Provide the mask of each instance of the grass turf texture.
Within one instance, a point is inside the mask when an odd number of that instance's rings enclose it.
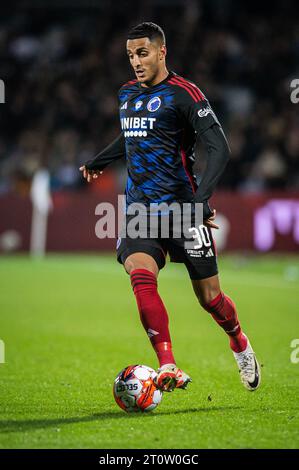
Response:
[[[156,359],[139,321],[136,305],[128,277],[112,256],[50,256],[43,260],[33,261],[26,257],[2,257],[0,261],[0,337],[6,345],[6,363],[0,365],[0,448],[7,448],[297,448],[299,444],[299,365],[290,362],[291,340],[299,336],[298,323],[298,286],[299,267],[298,258],[265,257],[255,258],[220,257],[221,288],[236,301],[244,331],[248,334],[261,364],[263,376],[261,389],[251,394],[242,387],[226,336],[196,301],[184,266],[170,264],[161,272],[159,280],[160,291],[169,312],[174,349],[179,366],[192,376],[193,382],[187,391],[178,390],[165,396],[157,410],[147,415],[126,415],[114,402],[112,391],[113,380],[120,369],[129,364],[141,363],[157,368]]]

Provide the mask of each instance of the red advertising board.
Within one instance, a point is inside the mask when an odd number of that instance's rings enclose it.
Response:
[[[299,251],[299,193],[276,193],[244,194],[229,192],[218,192],[213,196],[212,205],[217,209],[217,219],[221,229],[213,232],[219,250],[252,250],[262,252],[280,251],[291,252]],[[106,191],[94,193],[87,191],[74,192],[57,192],[52,195],[53,207],[48,217],[46,251],[89,251],[114,250],[116,243],[117,222],[111,238],[99,239],[96,235],[95,227],[102,215],[100,204],[105,203],[111,209],[115,208],[115,219],[117,219],[117,194]],[[32,216],[32,205],[29,197],[15,194],[0,195],[0,251],[28,251],[30,247],[30,239]]]

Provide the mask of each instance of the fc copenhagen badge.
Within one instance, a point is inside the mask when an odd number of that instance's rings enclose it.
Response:
[[[148,111],[153,112],[157,111],[161,105],[161,101],[160,97],[157,96],[153,98],[148,102],[147,107]]]

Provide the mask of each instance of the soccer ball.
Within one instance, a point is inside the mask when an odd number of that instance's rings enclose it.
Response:
[[[126,412],[146,412],[154,410],[158,406],[162,399],[162,393],[155,385],[154,380],[157,374],[152,368],[144,365],[131,365],[123,369],[117,376],[114,382],[113,391],[116,403]]]

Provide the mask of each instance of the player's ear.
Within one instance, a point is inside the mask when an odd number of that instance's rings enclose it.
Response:
[[[160,46],[160,51],[159,56],[160,60],[162,60],[166,58],[167,52],[166,45],[164,44]]]

